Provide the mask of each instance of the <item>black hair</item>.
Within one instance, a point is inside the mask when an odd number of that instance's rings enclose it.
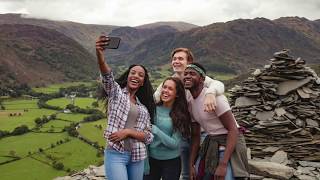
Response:
[[[150,119],[151,123],[153,123],[156,109],[154,108],[156,107],[155,102],[153,96],[154,91],[150,81],[148,72],[146,68],[142,65],[139,65],[133,64],[117,79],[116,80],[116,81],[122,89],[123,88],[127,86],[127,81],[129,73],[132,68],[136,66],[139,66],[143,68],[145,72],[145,74],[143,86],[139,87],[135,95],[137,96],[139,100],[147,109],[150,115]],[[102,97],[103,99],[107,99],[107,97],[103,89],[102,92]],[[105,102],[107,106],[108,101],[105,101]]]
[[[182,135],[184,137],[189,137],[191,133],[191,117],[188,108],[185,91],[182,81],[178,78],[174,77],[169,77],[164,80],[163,84],[163,86],[166,81],[171,80],[175,82],[176,88],[176,98],[172,106],[171,110],[169,114],[172,120],[173,126],[174,131],[179,131]],[[160,103],[159,101],[158,105],[162,105],[163,103],[160,98]]]

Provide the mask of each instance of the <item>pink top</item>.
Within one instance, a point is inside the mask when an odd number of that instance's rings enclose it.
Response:
[[[219,116],[220,116],[231,109],[229,104],[227,98],[223,95],[216,96],[216,101],[217,103],[216,110],[212,112],[204,112],[204,100],[205,96],[206,88],[204,88],[199,96],[195,99],[194,100],[192,96],[188,96],[189,109],[191,113],[193,123],[194,122],[198,122],[205,131],[206,132],[210,135],[215,135],[228,134],[228,130],[224,128],[224,127],[219,118]],[[239,127],[238,123],[236,122],[235,122],[237,127]]]

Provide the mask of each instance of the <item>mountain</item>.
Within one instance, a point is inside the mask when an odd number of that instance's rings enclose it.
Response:
[[[141,29],[151,29],[161,26],[168,26],[172,27],[177,30],[180,31],[186,31],[194,28],[199,27],[199,26],[192,24],[184,22],[176,22],[172,21],[169,21],[165,22],[159,22],[147,24],[142,25],[138,26],[137,26],[134,28]]]
[[[102,25],[84,24],[67,21],[56,21],[43,19],[27,18],[21,14],[0,14],[0,24],[24,24],[33,25],[55,30],[75,40],[83,46],[93,54],[95,53],[94,48],[94,43],[98,36],[103,32],[107,34],[111,32],[114,29],[120,26]]]
[[[14,83],[26,83],[30,85],[41,85],[65,81],[92,79],[96,77],[97,73],[97,69],[95,57],[89,53],[86,49],[74,40],[57,31],[37,26],[18,24],[4,25],[0,25],[0,78],[1,86]]]
[[[311,63],[320,64],[320,42],[317,40],[320,36],[316,36],[320,33],[319,21],[312,21],[305,19],[301,22],[301,18],[293,17],[286,19],[280,19],[272,21],[264,18],[246,19],[240,19],[223,23],[216,23],[206,26],[192,29],[188,31],[180,32],[172,32],[159,34],[145,40],[129,53],[115,58],[114,63],[119,63],[118,59],[127,58],[127,64],[140,63],[150,66],[155,66],[167,64],[170,58],[170,51],[176,47],[185,47],[189,48],[193,51],[197,61],[205,65],[208,70],[229,73],[240,74],[248,71],[248,69],[258,67],[268,63],[266,60],[272,57],[274,52],[284,49],[289,49],[294,56],[299,56]],[[302,25],[294,26],[288,22],[293,19],[297,20]],[[296,28],[305,26],[310,28]]]

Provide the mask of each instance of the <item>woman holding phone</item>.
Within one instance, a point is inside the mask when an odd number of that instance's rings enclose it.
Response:
[[[143,180],[144,160],[147,156],[146,145],[151,143],[153,139],[153,135],[151,132],[151,123],[153,120],[155,110],[155,106],[153,98],[153,90],[150,82],[148,73],[144,66],[140,65],[131,65],[115,82],[112,71],[109,65],[105,62],[104,53],[106,47],[111,40],[105,36],[100,36],[96,42],[96,52],[98,65],[101,73],[103,86],[105,95],[108,101],[108,112],[107,110],[108,122],[107,127],[104,133],[104,136],[108,142],[105,151],[105,169],[107,180]]]

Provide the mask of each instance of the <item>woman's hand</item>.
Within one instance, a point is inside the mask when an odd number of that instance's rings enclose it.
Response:
[[[128,137],[130,133],[130,129],[124,129],[113,133],[109,136],[109,140],[113,142],[117,142],[127,138]]]
[[[227,169],[227,164],[223,163],[220,162],[215,172],[214,177],[215,180],[224,180],[226,175]]]
[[[97,56],[99,56],[103,55],[103,51],[105,50],[105,46],[108,45],[109,41],[110,41],[109,37],[102,35],[97,39],[96,44],[96,52]]]

